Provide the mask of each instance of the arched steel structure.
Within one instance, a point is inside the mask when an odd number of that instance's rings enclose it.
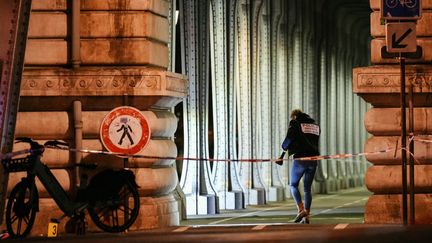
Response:
[[[183,161],[181,176],[181,186],[187,197],[187,214],[206,214],[216,212],[220,209],[233,209],[242,208],[249,204],[263,204],[269,201],[283,200],[290,195],[288,184],[290,163],[285,163],[281,168],[273,163],[225,162],[210,162],[203,159],[243,159],[276,158],[280,153],[280,144],[284,137],[288,126],[290,109],[301,108],[320,121],[322,128],[321,150],[323,154],[360,152],[367,135],[362,124],[367,104],[352,94],[351,67],[369,64],[369,2],[365,0],[337,1],[296,1],[242,0],[233,1],[213,0],[200,1],[194,0],[180,0],[183,70],[189,79],[190,85],[189,95],[183,105],[184,138],[185,157],[203,158],[201,162]],[[362,185],[366,164],[362,157],[354,160],[334,161],[321,161],[316,180],[314,191],[320,193]]]

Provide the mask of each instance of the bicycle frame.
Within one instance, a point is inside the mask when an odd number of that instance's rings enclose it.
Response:
[[[11,191],[6,209],[6,225],[10,234],[14,237],[24,237],[29,234],[35,221],[37,211],[39,211],[38,194],[35,182],[35,177],[39,178],[42,184],[64,214],[59,218],[54,218],[57,223],[66,216],[76,220],[72,222],[76,227],[76,232],[82,235],[85,231],[85,214],[84,209],[88,211],[90,217],[97,227],[107,232],[122,232],[126,230],[134,223],[138,216],[140,204],[139,199],[138,187],[135,182],[135,176],[132,171],[124,170],[115,171],[109,169],[102,171],[93,177],[88,188],[86,184],[77,196],[82,197],[75,200],[71,200],[66,192],[52,173],[50,168],[40,160],[46,147],[64,149],[68,144],[64,142],[53,140],[47,141],[42,145],[27,137],[16,138],[17,142],[22,142],[30,144],[30,149],[18,151],[7,155],[1,162],[6,171],[13,172],[26,171],[27,175]],[[12,159],[15,155],[30,154],[23,158],[16,158]],[[86,165],[82,167],[93,168],[91,164]],[[23,222],[27,225],[22,227]]]
[[[35,174],[39,179],[49,194],[54,200],[62,211],[69,217],[73,216],[78,212],[87,207],[88,203],[86,202],[75,202],[71,200],[65,191],[50,170],[47,165],[43,164],[40,160],[40,156],[33,158],[29,158],[35,160],[33,167],[31,172]]]

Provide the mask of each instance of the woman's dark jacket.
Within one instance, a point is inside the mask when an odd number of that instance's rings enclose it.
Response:
[[[319,144],[318,144],[320,132],[320,128],[310,116],[304,113],[303,114],[298,115],[295,120],[290,120],[289,128],[285,139],[282,144],[282,149],[286,151],[287,149],[289,154],[290,155],[294,154],[294,158],[298,158],[310,156],[314,156],[319,155]]]

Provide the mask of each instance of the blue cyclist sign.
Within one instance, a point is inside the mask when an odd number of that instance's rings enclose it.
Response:
[[[421,14],[421,0],[381,0],[381,7],[382,19],[391,20],[415,20],[420,18]]]

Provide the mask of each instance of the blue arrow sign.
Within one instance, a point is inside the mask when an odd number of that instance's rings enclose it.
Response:
[[[382,19],[393,20],[398,20],[402,19],[413,20],[420,18],[421,12],[421,0],[382,0],[381,4]]]

